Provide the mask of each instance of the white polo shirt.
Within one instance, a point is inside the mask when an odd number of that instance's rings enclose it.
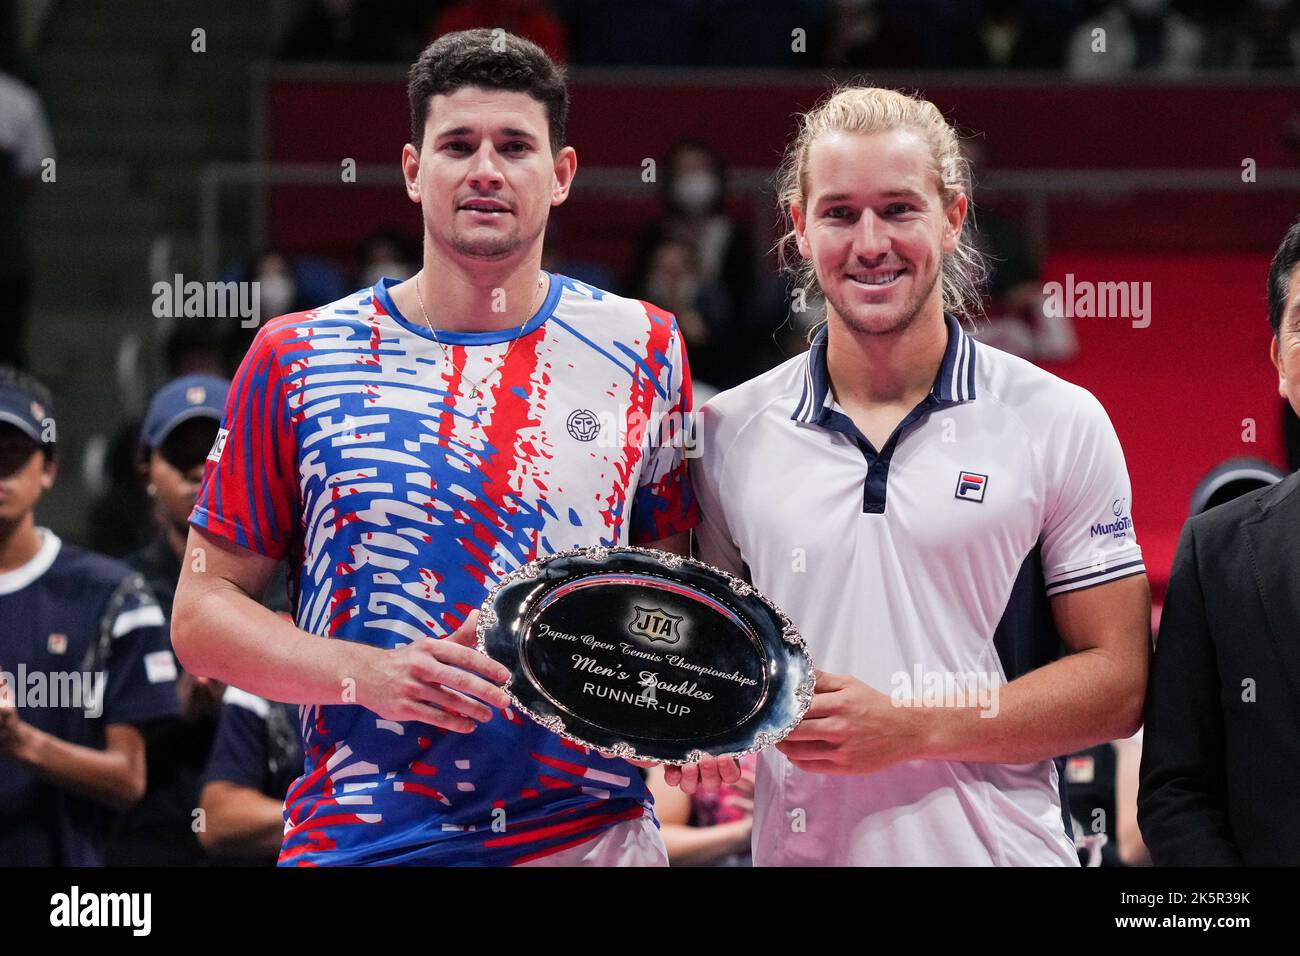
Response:
[[[948,345],[932,391],[877,451],[833,399],[826,368],[824,327],[809,352],[711,400],[699,413],[703,456],[692,463],[693,480],[705,521],[697,528],[704,560],[745,577],[780,606],[799,627],[820,670],[853,676],[896,699],[993,705],[995,688],[1061,655],[1048,597],[1145,572],[1129,515],[1130,485],[1120,445],[1105,411],[1091,394],[1007,353],[978,344],[948,315]],[[826,775],[799,771],[774,747],[759,755],[753,848],[756,865],[1078,865],[1054,760],[1018,765],[914,760],[871,775]]]

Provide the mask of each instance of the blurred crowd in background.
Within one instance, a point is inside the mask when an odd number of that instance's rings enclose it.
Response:
[[[1082,77],[1131,71],[1176,74],[1200,68],[1245,70],[1294,68],[1300,61],[1300,22],[1290,0],[1019,0],[667,0],[655,5],[672,13],[669,23],[630,0],[453,0],[436,4],[414,0],[311,0],[284,40],[280,53],[284,59],[410,62],[424,43],[448,31],[496,25],[536,42],[558,61],[586,66],[910,68],[919,69],[1058,69]],[[805,33],[803,50],[794,42],[784,51],[767,42],[774,22]],[[1104,28],[1117,56],[1102,61],[1090,55],[1096,28]]]

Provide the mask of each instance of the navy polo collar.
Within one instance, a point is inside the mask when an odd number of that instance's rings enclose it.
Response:
[[[975,342],[962,328],[957,318],[949,313],[944,313],[949,335],[944,355],[930,394],[937,407],[975,400],[975,371],[976,355]],[[826,357],[827,327],[824,323],[816,334],[808,352],[802,392],[791,419],[804,424],[824,424],[833,402]]]

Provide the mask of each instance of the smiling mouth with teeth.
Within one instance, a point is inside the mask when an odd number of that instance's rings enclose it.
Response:
[[[860,284],[869,285],[884,285],[893,281],[903,274],[904,270],[899,269],[891,272],[874,274],[850,274],[849,278]]]

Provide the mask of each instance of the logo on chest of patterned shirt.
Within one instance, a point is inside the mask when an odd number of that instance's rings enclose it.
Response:
[[[979,502],[983,502],[988,480],[987,475],[965,471],[960,471],[955,494],[957,499]]]
[[[594,440],[598,435],[601,428],[600,421],[594,413],[587,409],[575,409],[568,417],[566,424],[569,434],[578,441],[587,442]]]

